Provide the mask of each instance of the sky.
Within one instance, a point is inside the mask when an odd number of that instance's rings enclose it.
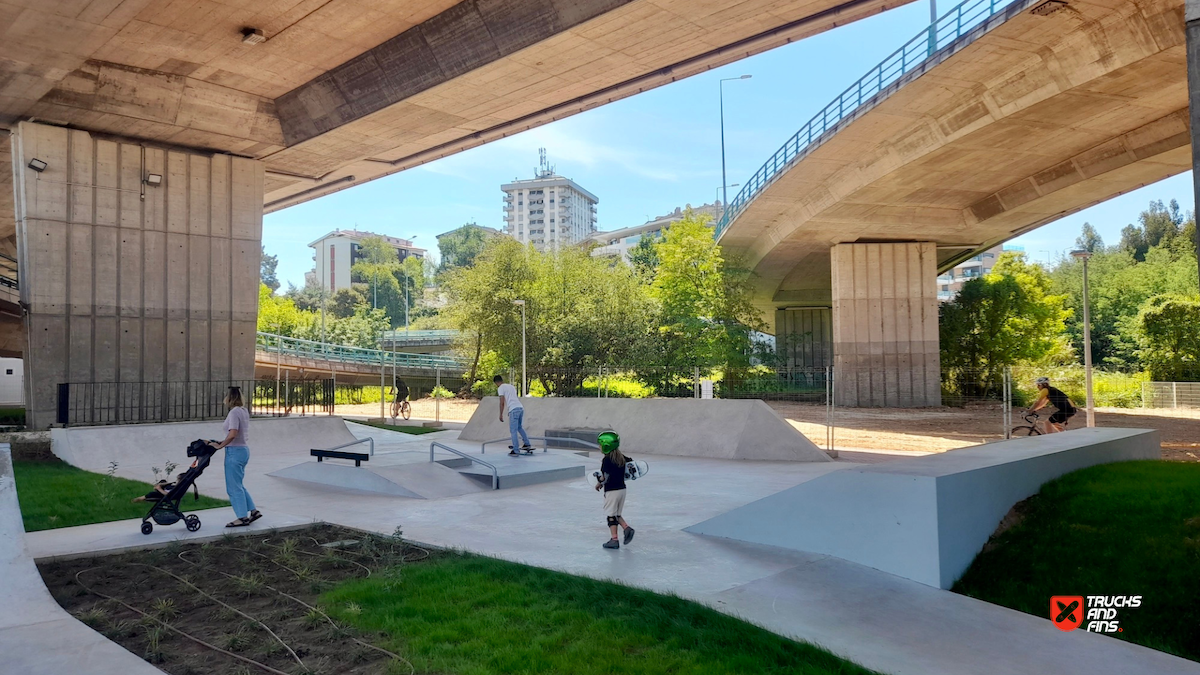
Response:
[[[268,254],[279,256],[279,280],[302,286],[304,273],[314,267],[309,243],[335,228],[356,228],[409,239],[436,255],[436,235],[470,222],[502,229],[502,183],[532,177],[542,146],[559,174],[571,178],[598,197],[598,225],[603,231],[629,227],[684,206],[713,202],[722,183],[719,101],[719,80],[749,74],[751,79],[724,82],[726,171],[730,199],[750,175],[813,115],[864,74],[928,25],[929,5],[919,1],[882,14],[504,139],[265,216],[263,243]],[[1144,187],[1048,225],[1008,242],[1023,247],[1032,261],[1053,262],[1071,249],[1083,223],[1089,221],[1109,244],[1119,241],[1119,231],[1153,200],[1177,200],[1185,211],[1194,209],[1191,172]]]

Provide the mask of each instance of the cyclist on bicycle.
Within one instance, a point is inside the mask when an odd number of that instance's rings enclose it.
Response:
[[[409,395],[409,388],[402,378],[397,377],[394,381],[392,389],[393,399],[393,410],[398,411]],[[393,412],[393,418],[397,414]]]
[[[1068,421],[1077,411],[1076,407],[1067,395],[1060,390],[1050,385],[1049,377],[1040,377],[1035,380],[1039,391],[1038,398],[1026,413],[1031,414],[1043,408],[1047,405],[1052,405],[1056,410],[1049,418],[1047,423],[1044,427],[1043,433],[1051,433],[1063,431]]]

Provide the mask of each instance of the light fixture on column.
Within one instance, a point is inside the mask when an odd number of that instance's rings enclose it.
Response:
[[[161,185],[162,181],[162,175],[152,173],[147,175],[144,181],[146,185],[157,186]]]
[[[46,162],[36,158],[30,160],[27,166],[36,172],[40,173],[46,170],[48,166]]]
[[[266,37],[261,29],[249,27],[242,28],[242,43],[249,45],[255,45],[260,44],[266,41]]]

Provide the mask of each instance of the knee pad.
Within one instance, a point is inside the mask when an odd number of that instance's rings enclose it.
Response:
[[[607,524],[610,526],[617,526],[619,523],[619,516],[607,516]]]

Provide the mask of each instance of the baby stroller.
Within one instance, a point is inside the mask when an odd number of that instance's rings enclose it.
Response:
[[[149,511],[143,519],[140,532],[148,536],[153,530],[153,525],[150,521],[165,526],[183,520],[188,531],[195,532],[201,528],[201,520],[194,514],[185,516],[180,509],[180,502],[187,494],[190,488],[194,491],[196,501],[199,497],[195,482],[209,465],[212,457],[216,451],[207,441],[199,439],[192,442],[187,449],[187,456],[196,458],[195,465],[190,467],[180,478],[169,492],[158,500],[153,502]]]

